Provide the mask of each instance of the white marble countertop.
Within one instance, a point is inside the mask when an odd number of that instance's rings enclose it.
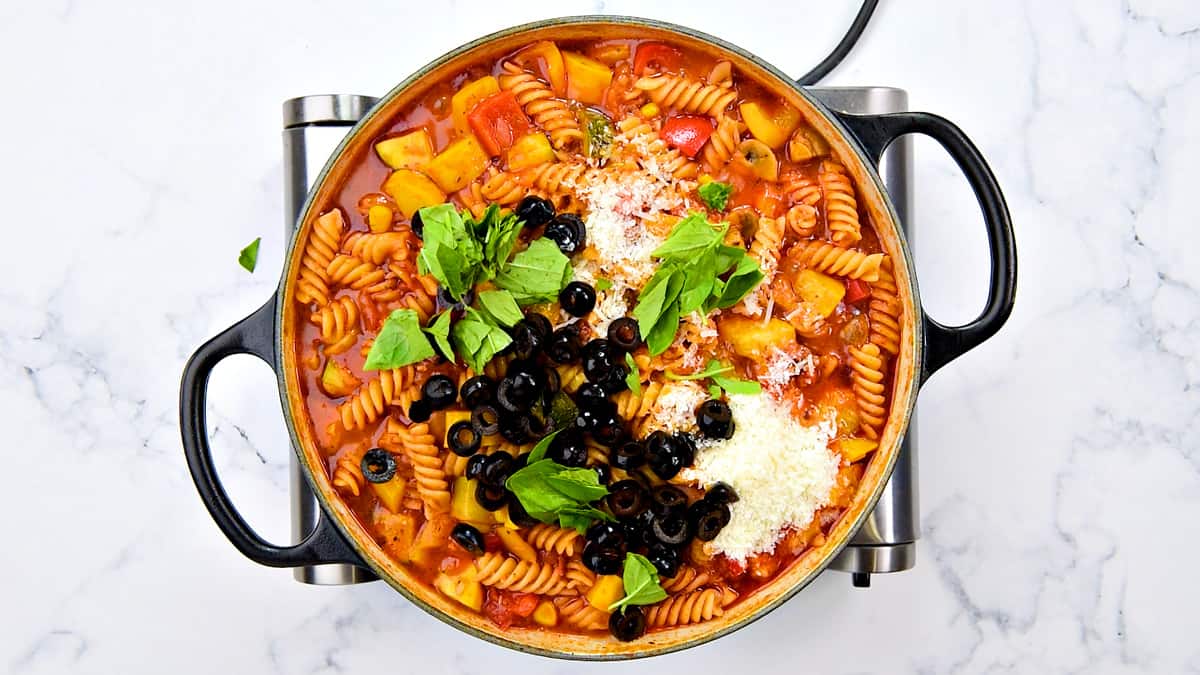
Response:
[[[627,11],[688,24],[741,44],[794,74],[806,70],[846,28],[858,2],[745,3],[605,1],[504,4],[448,0],[424,5],[419,19],[393,2],[281,3],[277,10],[247,2],[165,3],[46,0],[0,7],[0,71],[7,94],[0,115],[6,251],[0,270],[0,413],[9,432],[1,501],[6,542],[0,557],[0,668],[16,673],[245,673],[412,672],[439,673],[596,672],[612,666],[570,664],[516,654],[465,636],[433,620],[381,584],[328,588],[297,585],[289,572],[252,565],[229,545],[203,509],[184,466],[177,423],[177,389],[183,362],[201,342],[257,307],[273,290],[283,256],[279,102],[291,96],[326,92],[381,93],[420,65],[455,45],[504,25],[554,15]],[[1001,334],[934,377],[920,399],[922,536],[915,570],[876,578],[870,590],[852,589],[845,574],[828,573],[777,612],[735,635],[684,653],[622,667],[622,672],[1197,672],[1200,654],[1192,613],[1200,598],[1194,570],[1200,509],[1200,240],[1193,202],[1200,184],[1200,4],[1190,0],[975,1],[885,0],[862,44],[826,84],[888,84],[908,89],[914,107],[948,116],[969,133],[990,160],[1007,193],[1017,230],[1021,267],[1017,309]],[[224,364],[214,376],[210,405],[217,460],[234,499],[266,537],[287,538],[286,440],[270,371],[247,356]],[[943,321],[966,320],[983,303],[984,235],[971,196],[951,162],[925,140],[916,155],[917,257],[925,303]],[[260,270],[249,276],[235,262],[239,248],[261,234]]]

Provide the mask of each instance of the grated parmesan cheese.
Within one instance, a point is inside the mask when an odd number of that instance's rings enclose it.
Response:
[[[750,555],[772,552],[784,529],[790,526],[803,528],[811,522],[816,511],[826,503],[837,476],[840,459],[827,446],[836,429],[830,419],[810,428],[799,424],[786,409],[766,395],[733,395],[728,398],[736,426],[734,436],[729,440],[701,442],[695,465],[681,472],[680,476],[705,486],[721,481],[732,486],[741,499],[730,506],[731,521],[710,544],[713,551],[743,563]]]
[[[678,431],[689,431],[697,429],[696,410],[708,397],[706,390],[695,382],[686,380],[665,383],[647,417],[646,433],[661,430],[671,433]]]
[[[806,349],[797,357],[779,348],[775,347],[766,360],[767,371],[758,379],[769,388],[777,390],[790,382],[792,378],[802,375],[814,375],[816,370],[816,363],[811,351]]]

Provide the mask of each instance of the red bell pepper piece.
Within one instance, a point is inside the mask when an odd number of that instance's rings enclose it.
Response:
[[[467,116],[468,122],[484,149],[492,156],[497,156],[512,146],[515,141],[528,133],[532,127],[529,119],[521,108],[512,91],[503,91],[487,98],[477,104]]]
[[[694,158],[701,148],[707,141],[715,129],[712,121],[709,117],[690,115],[679,115],[668,119],[664,124],[660,132],[660,137],[671,146],[676,148],[690,158]]]
[[[653,42],[644,42],[637,47],[634,60],[634,73],[641,76],[648,67],[652,67],[657,71],[673,70],[678,66],[682,58],[682,54],[676,49],[661,43]]]
[[[855,279],[847,279],[846,282],[847,291],[843,301],[851,304],[856,303],[870,296],[870,287],[866,282]]]

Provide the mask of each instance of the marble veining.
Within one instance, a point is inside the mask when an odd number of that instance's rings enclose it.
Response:
[[[6,454],[0,668],[13,673],[341,673],[345,672],[570,673],[608,669],[524,656],[467,637],[431,618],[380,584],[335,588],[306,587],[242,558],[220,535],[195,494],[181,456],[176,389],[183,362],[202,341],[257,308],[274,289],[283,256],[279,103],[290,96],[333,91],[377,94],[444,50],[502,26],[548,16],[597,12],[641,14],[686,24],[732,40],[797,75],[822,56],[853,16],[858,2],[721,4],[705,0],[497,3],[451,0],[413,12],[396,3],[107,3],[61,0],[0,6],[0,73],[9,93],[0,111],[6,259],[0,270],[0,417],[10,431]],[[1021,270],[1017,308],[1004,332],[935,376],[920,395],[922,534],[917,567],[858,591],[833,571],[751,628],[690,652],[621,666],[623,672],[1014,673],[1200,672],[1200,647],[1191,618],[1200,596],[1192,565],[1200,551],[1200,243],[1194,205],[1200,178],[1200,4],[1190,0],[977,1],[887,0],[858,48],[827,84],[886,84],[907,88],[914,106],[952,118],[977,142],[1001,180],[1016,222]],[[238,505],[265,537],[287,538],[287,443],[271,372],[253,357],[222,363],[210,387],[210,423],[216,459]],[[925,306],[942,321],[969,320],[984,297],[984,238],[972,197],[951,162],[932,143],[916,142],[916,254]],[[262,235],[259,271],[249,276],[235,264],[239,248]]]

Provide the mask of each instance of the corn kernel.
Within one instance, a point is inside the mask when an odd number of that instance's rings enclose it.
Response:
[[[393,214],[390,208],[381,204],[377,204],[369,207],[367,217],[368,223],[371,231],[376,233],[385,232],[391,229]]]
[[[551,601],[543,600],[535,609],[532,615],[535,622],[544,627],[552,627],[556,625],[558,620],[558,614],[557,609]]]
[[[656,116],[659,114],[660,110],[659,106],[654,102],[650,102],[641,107],[640,112],[642,116],[647,118]]]
[[[709,174],[702,174],[698,180],[698,185],[704,185],[708,183],[713,182],[714,178]]]

